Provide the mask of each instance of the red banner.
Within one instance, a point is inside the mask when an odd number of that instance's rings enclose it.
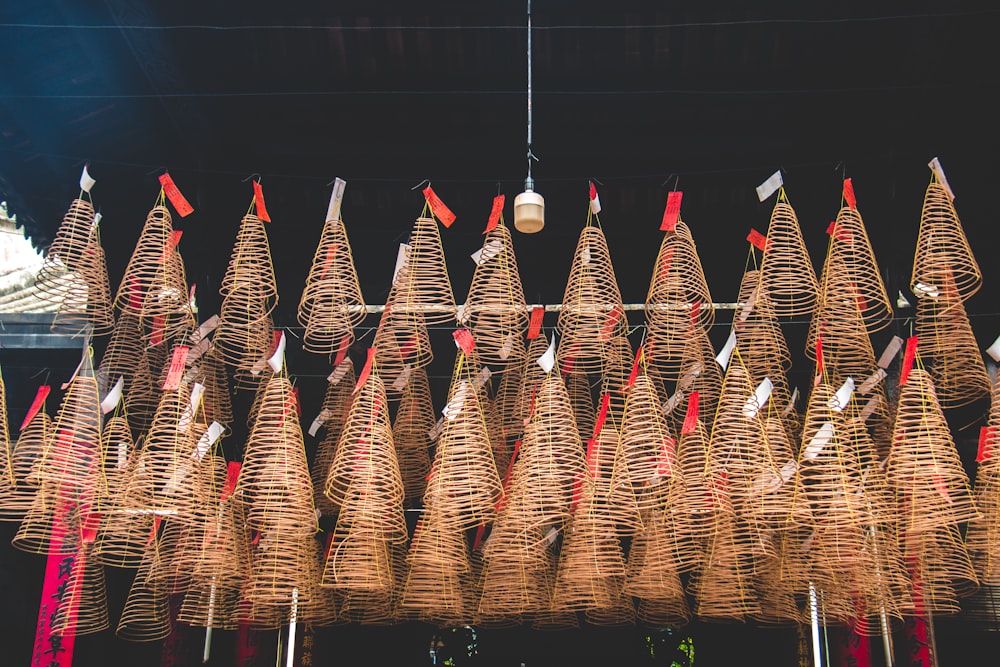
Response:
[[[179,217],[185,217],[195,210],[179,190],[168,172],[165,172],[159,176],[159,180],[166,196],[177,211]]]
[[[174,349],[166,379],[162,388],[163,391],[174,391],[178,390],[181,379],[186,363],[189,347],[180,345]]]
[[[537,306],[532,309],[530,319],[528,332],[526,338],[530,340],[538,337],[540,333],[544,314],[544,306]]]
[[[755,229],[752,228],[746,239],[749,242],[761,251],[766,251],[767,247],[767,237]]]
[[[67,528],[63,522],[66,513],[60,511],[53,519],[53,527],[49,554],[43,581],[31,667],[71,667],[75,640],[75,630],[65,634],[56,634],[53,630],[53,625],[60,622],[63,615],[68,615],[71,620],[63,626],[75,626],[72,618],[75,612],[71,601],[79,599],[67,594],[73,586],[71,580],[77,555],[60,553]]]
[[[341,340],[333,365],[334,368],[338,367],[344,360],[351,342],[351,335],[347,333]]]
[[[433,215],[447,228],[451,226],[456,218],[455,214],[451,211],[432,189],[429,184],[423,191],[427,203],[430,208]]]
[[[370,347],[368,349],[366,362],[358,379],[353,393],[357,393],[367,380],[370,374],[375,356],[375,347]]]
[[[983,426],[980,431],[979,443],[977,453],[976,462],[980,463],[987,460],[992,457],[993,441],[993,427]]]
[[[674,231],[678,220],[682,197],[682,192],[678,191],[673,191],[668,194],[666,205],[663,215],[660,228],[661,231]]]
[[[907,339],[906,343],[900,376],[900,386],[904,385],[908,379],[909,374],[911,370],[915,359],[915,355],[918,343],[918,336],[913,336]]]
[[[51,390],[51,386],[47,385],[41,385],[38,389],[35,397],[21,425],[20,430],[24,430],[40,410]]]
[[[856,209],[856,199],[851,178],[846,178],[843,183],[843,196],[849,208]]]
[[[489,216],[488,223],[483,233],[486,234],[496,228],[500,219],[503,209],[505,201],[505,196],[501,194],[494,198],[491,211]]]
[[[462,328],[453,332],[453,337],[458,348],[462,350],[466,355],[471,354],[475,346],[475,342],[471,333],[468,329]]]
[[[262,220],[266,222],[271,222],[271,218],[270,218],[266,208],[262,187],[259,181],[253,181],[254,196],[254,200],[257,216]]]
[[[681,431],[681,435],[693,433],[696,429],[699,416],[699,391],[694,391],[689,396],[687,410]]]

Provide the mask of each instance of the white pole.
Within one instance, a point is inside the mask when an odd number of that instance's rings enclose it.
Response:
[[[291,611],[290,615],[288,637],[288,642],[286,656],[286,667],[294,667],[294,659],[295,637],[297,621],[298,589],[293,586]]]
[[[203,655],[203,664],[208,663],[210,658],[212,635],[212,628],[216,590],[215,578],[213,575],[210,591],[210,595],[207,619],[205,641]]]
[[[822,667],[821,644],[819,625],[819,614],[817,592],[816,588],[813,582],[809,582],[809,597],[812,639],[814,662],[814,667]]]

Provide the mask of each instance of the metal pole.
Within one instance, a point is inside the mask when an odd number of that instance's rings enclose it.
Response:
[[[209,663],[212,638],[212,628],[216,591],[215,577],[213,576],[211,585],[208,611],[206,633],[203,654],[203,664]]]
[[[879,586],[879,610],[880,624],[886,667],[894,667],[894,655],[888,619],[883,594],[881,566],[878,546],[876,529],[874,525],[869,525],[869,534],[872,541],[873,551],[876,561],[876,570]]]
[[[817,592],[814,582],[809,581],[809,600],[813,651],[814,663],[814,667],[822,667],[823,664],[821,652],[821,644],[819,624],[819,614]]]
[[[288,638],[286,657],[286,667],[294,667],[294,659],[295,639],[297,620],[298,590],[295,586],[292,591],[292,603],[289,623]]]

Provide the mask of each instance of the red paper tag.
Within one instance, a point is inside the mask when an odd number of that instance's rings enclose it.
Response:
[[[983,426],[980,431],[979,444],[976,458],[976,462],[980,463],[989,459],[992,455],[993,427]]]
[[[324,550],[324,555],[323,560],[324,564],[328,559],[333,545],[334,537],[334,532],[329,532],[326,536]]]
[[[598,198],[598,194],[595,185],[593,181],[589,181],[589,199],[592,201]]]
[[[466,354],[471,354],[475,346],[475,342],[471,333],[468,329],[462,328],[453,332],[453,337],[458,347]]]
[[[155,347],[163,343],[163,334],[166,317],[165,315],[157,315],[153,317],[152,330],[150,336],[150,345]]]
[[[662,477],[672,475],[672,469],[676,448],[676,442],[670,436],[664,436],[661,444],[660,453],[657,462],[656,474]]]
[[[35,397],[21,425],[20,429],[22,432],[40,410],[51,390],[51,386],[47,385],[41,385],[38,389]]]
[[[849,208],[856,209],[856,200],[851,178],[846,178],[843,183],[843,196]]]
[[[694,433],[697,427],[697,423],[699,416],[699,391],[694,391],[689,396],[687,410],[681,431],[681,435]]]
[[[643,347],[641,344],[636,353],[632,369],[632,370],[627,383],[626,388],[631,388],[634,384],[637,378],[639,372],[640,362],[643,352]]]
[[[600,408],[595,423],[592,439],[598,439],[606,421],[610,403],[611,394],[606,392],[602,395]]]
[[[497,227],[499,221],[502,213],[505,202],[505,196],[501,194],[494,198],[491,211],[489,216],[488,223],[483,233],[484,234],[488,233]]]
[[[675,230],[679,215],[679,211],[681,206],[682,195],[682,191],[674,191],[669,193],[666,204],[661,223],[660,230],[666,232]]]
[[[915,355],[918,343],[918,336],[913,336],[907,339],[900,376],[900,386],[904,385],[908,379],[909,374],[912,368],[915,359]]]
[[[815,346],[816,366],[816,376],[814,385],[818,385],[823,375],[823,361],[822,338],[822,333],[817,338]]]
[[[82,515],[80,527],[81,531],[81,541],[85,544],[91,544],[95,541],[101,520],[101,514],[98,512],[88,512]]]
[[[262,220],[266,222],[272,222],[266,208],[262,187],[259,181],[254,180],[253,183],[255,208],[257,216]]]
[[[366,362],[358,379],[353,393],[357,393],[367,380],[371,371],[375,355],[375,347],[370,347],[368,349]]]
[[[149,537],[147,541],[147,546],[153,543],[157,536],[161,524],[162,518],[159,514],[154,514]]]
[[[532,309],[527,336],[529,340],[537,338],[539,336],[544,315],[544,306],[537,306]]]
[[[159,176],[159,180],[166,196],[174,207],[180,217],[185,217],[195,210],[179,190],[168,172],[165,172]]]
[[[599,340],[605,342],[610,341],[616,328],[621,321],[624,315],[623,307],[616,305],[609,313],[599,333]]]
[[[333,366],[335,368],[339,366],[344,360],[351,342],[351,335],[347,333],[341,340]]]
[[[575,361],[580,349],[580,341],[575,341],[572,345],[569,351],[565,357],[560,367],[560,372],[564,377],[572,374],[575,365]]]
[[[700,313],[702,305],[702,300],[698,300],[693,302],[691,306],[691,313],[690,311],[691,321],[692,325],[697,324],[700,318]]]
[[[177,246],[182,236],[183,232],[182,230],[172,230],[171,238],[167,241],[167,245],[159,258],[159,263],[166,263]]]
[[[293,386],[291,392],[292,397],[294,400],[294,405],[296,412],[297,417],[301,417],[302,412],[300,396],[298,386]]]
[[[752,228],[746,239],[749,242],[761,251],[766,251],[767,247],[767,237],[755,229]]]
[[[597,477],[598,458],[600,443],[598,439],[596,437],[588,439],[586,457],[587,468],[592,479]]]
[[[472,547],[472,551],[474,552],[478,551],[482,542],[485,533],[486,523],[485,521],[479,524],[476,531]]]
[[[262,533],[261,531],[253,530],[252,533],[251,545],[258,546]]]
[[[235,461],[230,461],[227,465],[227,474],[224,486],[220,497],[222,501],[228,500],[232,495],[235,489],[241,470],[241,462]]]
[[[455,214],[451,211],[437,195],[429,185],[422,191],[433,215],[447,228],[451,226],[456,218]]]
[[[176,391],[179,387],[181,378],[183,374],[189,349],[188,346],[179,345],[174,349],[166,379],[162,388],[163,391]]]

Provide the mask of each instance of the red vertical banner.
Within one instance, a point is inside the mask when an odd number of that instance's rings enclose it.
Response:
[[[839,667],[872,667],[872,654],[870,637],[858,634],[852,627],[847,627],[841,630],[841,641],[839,649]]]
[[[456,218],[455,214],[451,211],[433,190],[429,184],[423,191],[426,201],[431,210],[432,214],[447,228],[451,226]]]
[[[526,338],[530,340],[538,337],[540,333],[544,315],[544,306],[536,306],[532,308],[530,318],[529,327]]]
[[[904,385],[907,381],[915,359],[915,355],[918,343],[918,336],[913,336],[907,339],[906,343],[900,376],[900,386]]]
[[[758,249],[765,252],[767,248],[767,240],[766,236],[755,229],[752,228],[746,239],[749,242]]]
[[[843,196],[848,207],[852,209],[856,209],[856,199],[851,178],[846,178],[843,183]]]
[[[25,416],[20,428],[23,431],[28,425],[34,417],[40,410],[51,390],[51,386],[47,385],[41,385],[38,389],[35,397]]]
[[[257,216],[262,220],[266,222],[271,222],[265,203],[261,183],[255,180],[253,183],[255,208]]]
[[[165,172],[159,176],[159,180],[166,196],[177,211],[180,217],[185,217],[194,211],[193,207],[179,190],[168,172]]]
[[[682,197],[682,192],[678,191],[674,191],[669,193],[661,222],[660,231],[675,231],[676,225],[678,220]]]
[[[483,233],[485,235],[497,227],[502,213],[505,201],[505,197],[503,194],[499,194],[494,198],[490,214],[488,219],[488,223]]]
[[[66,535],[67,528],[63,522],[64,512],[57,512],[53,520],[53,528],[49,554],[44,577],[37,621],[35,639],[31,663],[32,667],[71,667],[75,640],[75,631],[64,635],[55,633],[53,628],[54,622],[67,615],[72,616],[72,611],[69,607],[72,596],[68,595],[76,556],[72,554],[61,554],[63,539]]]

